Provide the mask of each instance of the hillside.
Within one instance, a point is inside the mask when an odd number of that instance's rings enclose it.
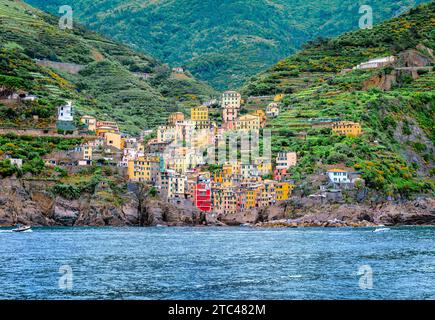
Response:
[[[271,95],[285,92],[280,115],[267,124],[273,133],[273,151],[287,150],[298,152],[299,163],[292,171],[293,177],[300,182],[300,187],[307,194],[316,190],[318,175],[330,166],[352,167],[360,171],[369,188],[394,197],[406,197],[412,194],[434,192],[434,152],[435,134],[433,124],[435,116],[435,76],[433,71],[435,42],[434,26],[435,16],[435,3],[416,8],[399,17],[378,25],[372,30],[363,30],[345,34],[337,38],[312,42],[298,53],[278,63],[266,71],[254,77],[244,85],[244,95]],[[327,122],[339,120],[358,121],[362,125],[363,135],[353,138],[332,134]],[[375,57],[383,57],[395,54],[397,61],[392,65],[377,69],[353,70],[349,68]]]
[[[132,45],[139,50],[150,53],[174,66],[184,66],[200,79],[208,82],[219,89],[235,87],[241,84],[247,77],[255,74],[299,49],[304,43],[319,36],[333,36],[348,31],[357,29],[360,15],[358,11],[361,4],[373,6],[374,24],[386,20],[426,0],[372,0],[363,2],[348,0],[249,0],[201,0],[158,0],[129,0],[125,1],[113,0],[94,1],[88,0],[27,0],[31,4],[58,14],[59,7],[63,5],[71,5],[74,10],[74,17],[92,29],[121,41]]]
[[[58,18],[31,7],[20,1],[0,0],[0,9],[1,77],[12,77],[19,85],[18,89],[22,89],[37,95],[41,98],[39,103],[46,105],[53,115],[55,105],[66,99],[74,100],[79,114],[86,113],[97,115],[100,119],[117,120],[125,132],[136,133],[145,128],[151,128],[165,120],[165,116],[170,112],[177,109],[179,101],[197,103],[202,100],[206,100],[216,93],[209,86],[196,80],[190,75],[180,79],[171,77],[171,69],[154,58],[107,39],[76,24],[72,30],[61,30],[58,26]],[[13,124],[13,119],[0,119],[8,121]],[[24,110],[18,110],[18,115]]]

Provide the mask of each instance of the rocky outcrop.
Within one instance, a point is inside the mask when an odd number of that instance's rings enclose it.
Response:
[[[11,226],[18,223],[28,225],[41,226],[139,226],[138,202],[132,194],[125,194],[121,205],[116,205],[110,201],[106,201],[95,195],[84,195],[76,200],[70,200],[57,196],[53,196],[48,190],[50,181],[25,180],[9,178],[0,180],[0,226]],[[162,201],[158,198],[151,198],[146,201],[146,211],[149,216],[149,224],[154,225],[193,225],[213,223],[213,218],[208,221],[201,218],[201,214],[195,210],[178,207]]]
[[[150,225],[183,226],[214,225],[240,225],[247,224],[265,227],[305,227],[309,226],[324,227],[340,227],[349,226],[353,227],[372,226],[381,224],[388,225],[435,225],[435,200],[428,198],[422,198],[412,201],[398,203],[388,202],[369,204],[352,204],[320,203],[309,198],[294,196],[290,201],[273,206],[229,215],[202,214],[193,208],[182,207],[173,205],[156,198],[149,199],[144,206]],[[11,226],[19,223],[27,225],[40,226],[139,226],[138,202],[132,195],[127,194],[120,205],[116,205],[111,202],[103,200],[96,195],[85,195],[76,200],[68,200],[61,197],[55,197],[47,191],[47,186],[51,182],[14,179],[1,179],[0,184],[0,226]]]
[[[258,226],[275,227],[306,227],[310,226],[321,227],[363,227],[381,225],[395,226],[400,225],[435,225],[435,200],[428,198],[421,198],[414,201],[410,201],[401,203],[385,202],[371,205],[367,204],[360,204],[356,205],[344,204],[305,205],[299,206],[297,202],[283,211],[278,219],[257,224]]]
[[[388,74],[376,75],[363,82],[363,90],[367,90],[374,87],[378,88],[384,91],[388,91],[391,90],[392,86],[396,81],[396,72],[394,71],[390,74]]]

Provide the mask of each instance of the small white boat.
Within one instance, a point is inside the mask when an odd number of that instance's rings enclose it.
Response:
[[[15,229],[12,229],[12,232],[23,232],[31,230],[31,226],[20,226]]]
[[[392,229],[388,228],[382,227],[383,228],[378,228],[372,231],[375,233],[378,233],[387,232],[391,230]]]

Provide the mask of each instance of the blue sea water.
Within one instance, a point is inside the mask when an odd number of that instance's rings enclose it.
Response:
[[[373,233],[371,229],[268,229],[230,228],[34,228],[33,232],[13,233],[4,228],[0,230],[0,299],[435,299],[435,228],[425,227],[410,227],[396,228],[384,233]],[[65,286],[64,270],[71,269],[70,287]],[[359,274],[360,269],[366,272],[364,277]],[[372,273],[372,287],[370,279],[370,269]]]

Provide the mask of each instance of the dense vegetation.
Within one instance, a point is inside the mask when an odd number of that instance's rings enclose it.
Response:
[[[134,45],[138,49],[150,53],[175,66],[185,65],[197,78],[207,81],[219,89],[237,86],[243,82],[247,76],[253,75],[299,49],[305,42],[318,36],[334,36],[346,31],[357,29],[360,16],[359,8],[362,4],[372,6],[375,23],[394,16],[426,0],[371,0],[362,2],[350,0],[249,0],[175,0],[141,0],[106,0],[102,1],[80,0],[28,0],[29,3],[57,14],[60,6],[71,5],[74,10],[74,16],[92,29],[112,37],[117,40]]]
[[[280,93],[291,93],[302,88],[306,88],[313,83],[319,83],[330,78],[345,68],[350,68],[369,59],[398,53],[409,48],[414,48],[420,43],[430,48],[434,48],[434,29],[432,19],[434,19],[433,4],[424,10],[420,7],[412,10],[410,14],[401,16],[377,25],[372,29],[366,29],[344,34],[336,38],[329,39],[319,38],[307,43],[301,51],[279,62],[267,70],[251,78],[243,87],[243,92],[247,95],[256,95]],[[352,76],[362,76],[352,72]],[[350,84],[355,79],[347,79]]]
[[[43,104],[53,111],[58,104],[67,99],[73,99],[78,108],[78,114],[85,113],[93,114],[103,119],[119,121],[123,130],[137,134],[139,130],[152,127],[163,122],[168,113],[178,108],[179,101],[189,101],[193,97],[198,101],[205,100],[216,93],[211,88],[191,77],[180,79],[172,79],[169,68],[150,56],[135,52],[129,48],[111,41],[76,24],[72,30],[61,30],[58,26],[58,19],[33,8],[21,2],[6,0],[0,0],[0,21],[1,25],[0,42],[0,87],[29,91],[43,98]],[[72,63],[82,69],[77,75],[66,71],[63,65],[54,69],[39,65],[35,59],[47,60],[63,63]],[[148,79],[140,78],[141,74],[148,74]],[[0,110],[6,111],[4,105]]]
[[[2,178],[16,174],[20,176],[27,173],[38,175],[44,171],[44,163],[42,157],[54,151],[69,150],[82,141],[78,139],[69,139],[45,137],[17,136],[9,133],[8,135],[0,136],[0,176]],[[5,159],[6,156],[17,159],[23,159],[23,164],[22,168],[12,165],[9,159]]]
[[[433,71],[422,70],[419,78],[415,80],[406,75],[398,75],[391,90],[385,91],[376,86],[364,88],[365,81],[374,77],[382,77],[394,71],[390,67],[374,70],[354,70],[343,75],[339,73],[342,69],[351,67],[370,58],[399,53],[406,49],[411,49],[433,60],[433,56],[429,49],[435,49],[433,22],[435,3],[414,8],[410,13],[379,25],[370,31],[359,31],[346,34],[338,38],[313,42],[302,51],[284,60],[247,82],[244,88],[246,94],[263,94],[288,93],[282,101],[283,108],[279,117],[269,122],[268,126],[272,131],[273,151],[287,150],[298,151],[299,163],[291,172],[301,187],[311,189],[309,184],[330,165],[350,166],[361,172],[367,187],[384,195],[403,198],[420,193],[434,193],[434,155],[435,133],[433,123],[435,116],[435,76]],[[337,119],[361,122],[364,135],[355,138],[333,135],[331,129],[312,126],[321,119]]]

